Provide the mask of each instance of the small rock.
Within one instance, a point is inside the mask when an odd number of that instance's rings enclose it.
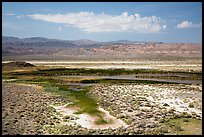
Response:
[[[145,123],[142,123],[138,124],[137,128],[138,127],[145,127]]]
[[[148,124],[147,127],[151,128],[155,128],[157,125],[154,123],[150,123],[152,124]]]
[[[133,110],[132,109],[128,109],[128,112],[133,112]]]

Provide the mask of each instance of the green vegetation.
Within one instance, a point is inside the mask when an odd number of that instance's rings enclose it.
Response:
[[[163,106],[168,106],[170,105],[166,103],[165,102]]]
[[[184,73],[182,77],[182,75],[172,75],[172,74],[168,76],[160,76],[162,75],[155,76],[154,74],[154,76],[150,74],[149,76],[149,74],[139,75],[135,76],[138,78],[144,78],[159,79],[166,79],[181,80],[201,80],[202,76],[203,75],[196,73],[198,74],[192,74],[191,72],[190,76],[186,76]]]
[[[95,121],[96,122],[94,123],[98,125],[111,123],[111,121],[107,121],[105,120],[101,117]]]
[[[162,124],[163,128],[165,128],[168,132],[172,134],[185,135],[201,135],[202,133],[202,121],[197,119],[189,118],[173,118],[175,119],[170,119],[167,121],[163,123]]]
[[[189,119],[183,119],[183,122],[189,122]]]
[[[15,78],[17,79],[16,82],[34,84],[36,84],[41,86],[44,87],[45,91],[48,92],[55,93],[53,94],[65,95],[74,102],[74,103],[67,106],[72,106],[72,105],[77,107],[80,109],[76,112],[77,114],[86,113],[97,117],[96,124],[104,124],[108,123],[107,121],[103,119],[103,113],[98,110],[98,106],[97,101],[98,100],[94,99],[87,94],[89,91],[91,87],[89,86],[84,87],[76,85],[66,85],[66,81],[57,77],[41,76],[34,76],[36,75],[30,76],[31,75],[22,74],[22,72],[19,72],[19,75],[16,71],[15,74]],[[69,89],[71,87],[82,89],[79,91],[77,91]],[[8,78],[12,79],[13,77],[9,76],[12,74],[7,74],[7,78]]]
[[[132,70],[120,69],[86,69],[80,68],[80,69],[62,68],[52,68],[50,69],[38,69],[31,71],[17,72],[13,72],[10,74],[15,75],[29,75],[46,76],[51,76],[68,75],[86,75],[107,76],[119,75],[128,74],[187,74],[192,75],[196,77],[201,77],[202,75],[202,73],[196,72],[177,72],[169,71],[155,70],[149,69],[151,70],[145,69],[136,69]]]
[[[136,80],[122,79],[110,79],[107,78],[103,79],[96,79],[86,80],[82,80],[79,82],[87,84],[96,83],[109,83],[107,84],[114,83],[118,83],[116,84],[125,83],[138,83],[153,84],[159,84],[157,83],[166,84],[172,84],[172,82],[159,81],[145,80]]]
[[[194,107],[193,103],[189,103],[189,108],[194,108]]]
[[[76,69],[60,68],[56,68],[54,69],[47,69],[39,70],[31,72],[23,72],[19,75],[23,74],[27,74],[25,73],[32,75],[47,75],[45,76],[52,75],[94,75],[92,74],[97,75],[107,75],[111,76],[114,75],[129,74],[146,73],[157,73],[162,71],[154,70],[148,70],[144,69],[143,71],[143,69],[139,70],[133,70],[117,69]]]

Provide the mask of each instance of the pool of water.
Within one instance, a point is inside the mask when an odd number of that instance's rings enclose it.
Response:
[[[74,83],[66,82],[66,85],[81,86],[82,87],[90,86],[94,86],[96,84],[90,84],[78,83]]]
[[[120,79],[135,80],[147,80],[156,81],[171,82],[176,83],[191,84],[202,84],[202,80],[177,80],[156,78],[136,78],[137,75],[135,74],[128,74],[130,75],[125,75],[109,76],[92,76],[94,75],[90,76],[92,75],[82,76],[61,76],[63,77],[78,78],[99,78],[106,79],[104,78],[111,79]],[[74,83],[68,83],[71,85],[86,86],[92,86],[96,84],[90,84]],[[158,74],[155,76],[169,76],[168,74]],[[170,76],[176,76],[176,75],[178,76],[178,74],[173,75],[172,73]],[[183,76],[182,77],[186,75],[179,75],[179,76]],[[188,77],[188,75],[185,76]],[[151,75],[153,75],[152,73]]]
[[[84,89],[72,88],[67,88],[73,91],[80,91]]]

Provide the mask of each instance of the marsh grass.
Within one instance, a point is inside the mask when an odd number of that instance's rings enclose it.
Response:
[[[42,75],[46,76],[69,75],[100,75],[106,75],[111,76],[115,75],[130,74],[189,74],[197,76],[201,76],[202,73],[196,72],[179,72],[169,71],[155,70],[149,69],[151,70],[145,69],[136,69],[132,70],[120,69],[86,69],[80,68],[82,69],[76,68],[78,69],[64,68],[52,68],[50,69],[35,69],[34,71],[18,72],[14,72],[11,74],[22,75]]]
[[[153,84],[157,84],[161,83],[162,84],[172,84],[173,82],[158,81],[146,80],[136,80],[122,79],[110,79],[107,78],[103,79],[96,79],[86,80],[82,80],[79,82],[87,84],[98,83],[109,83],[107,84],[112,83],[140,83]]]

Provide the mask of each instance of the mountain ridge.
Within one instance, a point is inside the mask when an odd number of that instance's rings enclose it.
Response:
[[[64,56],[71,56],[75,57],[78,56],[101,57],[113,57],[115,56],[123,58],[124,57],[130,57],[135,58],[145,56],[152,57],[157,56],[162,58],[163,57],[173,56],[178,57],[202,57],[202,44],[190,43],[174,43],[152,42],[143,42],[124,40],[120,40],[105,42],[101,42],[84,39],[74,40],[66,40],[52,39],[41,37],[22,38],[3,36],[2,39],[2,56],[13,55],[41,55]]]

